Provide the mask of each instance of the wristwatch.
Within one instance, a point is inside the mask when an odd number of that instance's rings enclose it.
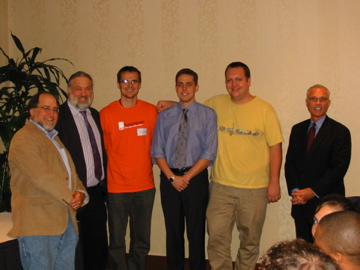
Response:
[[[171,184],[175,179],[175,175],[174,175],[168,179]]]

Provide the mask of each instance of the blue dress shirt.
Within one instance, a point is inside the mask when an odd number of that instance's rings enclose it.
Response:
[[[187,135],[186,163],[185,167],[192,167],[200,158],[210,160],[212,164],[216,157],[217,149],[217,124],[215,112],[211,108],[196,102],[194,102],[185,109],[188,109],[187,116],[188,120]],[[176,168],[175,163],[175,154],[180,122],[184,107],[179,103],[160,113],[158,116],[151,148],[151,155],[153,159],[153,163],[156,165],[155,158],[165,158],[170,168]]]

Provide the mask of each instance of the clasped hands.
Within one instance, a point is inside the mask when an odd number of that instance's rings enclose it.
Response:
[[[175,178],[172,183],[173,186],[176,190],[180,192],[184,190],[188,187],[189,183],[189,179],[188,181],[184,176],[175,176]]]
[[[291,193],[292,198],[291,201],[293,205],[301,205],[306,204],[308,200],[309,200],[316,196],[311,188],[304,188],[306,189],[301,189],[294,191],[296,192]]]

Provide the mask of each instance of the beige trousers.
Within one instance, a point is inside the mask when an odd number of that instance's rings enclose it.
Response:
[[[259,244],[266,213],[267,203],[267,188],[251,189],[238,188],[227,186],[212,182],[210,186],[210,198],[207,210],[207,222],[209,238],[208,243],[208,257],[212,270],[232,270],[231,244],[233,227],[235,223],[239,232],[240,247],[239,247],[235,265],[235,270],[254,270],[259,253]]]

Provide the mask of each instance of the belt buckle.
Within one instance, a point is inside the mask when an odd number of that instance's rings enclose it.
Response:
[[[184,167],[180,169],[179,168],[179,172],[182,176],[183,175],[187,172],[187,169]]]

